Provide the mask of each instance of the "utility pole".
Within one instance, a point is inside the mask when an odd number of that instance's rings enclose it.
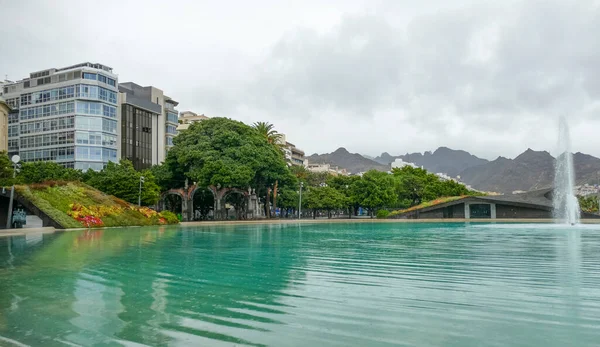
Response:
[[[145,179],[144,176],[140,176],[139,185],[139,191],[138,202],[138,206],[141,207],[141,200],[142,184],[143,184]]]
[[[12,160],[14,169],[13,170],[13,180],[12,184],[10,197],[9,204],[7,220],[6,229],[10,229],[12,225],[12,214],[13,206],[14,192],[14,188],[17,169],[20,159],[19,155],[15,155],[10,159]]]
[[[299,197],[299,202],[298,215],[298,219],[301,219],[301,214],[302,198],[302,194],[303,182],[300,182]]]

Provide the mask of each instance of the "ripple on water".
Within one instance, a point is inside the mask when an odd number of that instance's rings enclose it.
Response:
[[[600,228],[594,225],[570,226],[525,224],[332,224],[223,227],[175,229],[162,233],[151,229],[107,230],[93,241],[74,233],[47,235],[35,245],[16,238],[0,240],[0,344],[57,346],[74,345],[185,346],[193,345],[318,346],[596,346],[600,336]]]

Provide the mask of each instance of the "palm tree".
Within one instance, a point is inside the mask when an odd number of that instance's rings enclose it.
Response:
[[[277,149],[282,150],[284,145],[282,142],[283,134],[278,133],[274,128],[273,124],[266,122],[259,122],[261,121],[253,123],[252,127],[266,139],[268,143],[269,143],[276,147]],[[273,192],[273,208],[276,209],[276,205],[278,189],[278,180],[275,181]],[[267,190],[267,198],[269,198],[270,193],[271,189],[269,187]]]
[[[255,130],[259,132],[269,143],[278,146],[282,145],[280,142],[283,137],[283,134],[278,133],[274,128],[273,124],[266,122],[255,122],[252,126]]]

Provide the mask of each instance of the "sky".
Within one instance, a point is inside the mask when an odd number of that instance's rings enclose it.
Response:
[[[385,151],[393,155],[433,150],[441,146],[466,150],[482,158],[514,157],[528,148],[556,153],[559,115],[566,116],[571,127],[572,149],[600,157],[600,5],[600,0],[477,0],[408,0],[199,1],[68,1],[0,0],[1,21],[0,78],[16,80],[28,77],[30,72],[88,61],[110,65],[121,81],[155,86],[179,102],[179,110],[196,112],[211,117],[227,117],[251,124],[257,121],[269,121],[293,143],[308,154],[331,152],[341,146],[352,152],[376,156]]]

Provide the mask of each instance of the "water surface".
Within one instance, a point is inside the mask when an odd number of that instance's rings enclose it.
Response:
[[[593,227],[575,229],[566,227],[447,224],[359,223],[341,224],[266,225],[149,229],[143,228],[72,232],[39,236],[0,238],[0,345],[65,346],[230,346],[234,345],[275,346],[597,346],[600,339],[600,231]]]

